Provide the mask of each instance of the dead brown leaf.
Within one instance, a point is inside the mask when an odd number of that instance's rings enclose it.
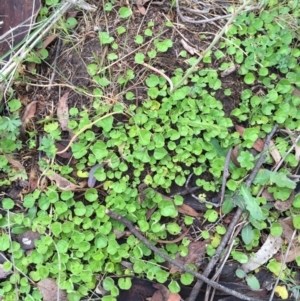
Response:
[[[258,250],[256,252],[248,261],[248,262],[242,265],[242,269],[247,273],[251,271],[253,271],[263,265],[275,254],[279,251],[282,246],[284,242],[282,238],[279,236],[274,237],[270,233],[262,247]]]
[[[282,212],[287,211],[291,207],[294,200],[295,193],[296,192],[292,191],[289,197],[286,201],[281,201],[277,200],[274,204],[274,206],[278,211]]]
[[[234,147],[231,154],[231,157],[230,157],[233,163],[238,167],[240,167],[240,164],[237,159],[239,155],[239,150],[240,146],[238,145]]]
[[[222,72],[221,71],[221,75],[220,73],[221,77],[225,77],[236,71],[239,66],[235,65],[228,67],[227,69]]]
[[[180,295],[176,293],[171,293],[164,285],[157,283],[152,285],[154,286],[153,287],[158,289],[153,295],[151,299],[151,301],[180,301],[181,299]]]
[[[289,241],[291,240],[293,233],[294,230],[293,229],[292,217],[288,217],[288,218],[278,220],[281,225],[283,229],[283,233],[282,234],[285,239]]]
[[[182,206],[176,206],[176,208],[178,211],[180,213],[195,217],[198,217],[203,215],[201,214],[196,211],[191,207],[185,204],[180,205]],[[162,194],[159,194],[164,198],[162,199],[170,201],[172,202],[174,201],[173,198],[166,196]],[[158,193],[157,191],[156,193]]]
[[[135,4],[137,5],[138,9],[141,14],[142,15],[146,15],[146,9],[144,8],[144,4],[148,2],[149,1],[151,0],[135,0]]]
[[[189,205],[183,204],[180,206],[176,206],[176,210],[177,209],[179,213],[194,217],[198,217],[203,215],[201,214],[196,211],[191,207]]]
[[[281,156],[273,141],[271,139],[270,144],[270,153],[274,160],[277,166],[281,159]],[[264,147],[264,140],[260,138],[258,138],[255,142],[252,148],[259,152],[262,152]],[[245,129],[244,127],[237,125],[235,127],[240,136],[243,136]]]
[[[140,5],[137,5],[139,11],[141,15],[146,15],[146,8],[145,10],[144,6]]]
[[[40,280],[37,284],[37,286],[39,290],[43,297],[43,301],[56,301],[58,300],[57,297],[59,293],[59,300],[62,301],[68,301],[67,295],[66,291],[59,289],[57,284],[55,280],[51,278],[45,278],[47,279]]]
[[[65,178],[61,176],[53,171],[47,171],[47,174],[46,172],[45,176],[52,181],[54,181],[58,188],[62,190],[69,191],[75,191],[83,187],[81,187],[74,184]]]
[[[295,138],[291,132],[292,131],[288,131],[290,135],[290,137],[294,145],[295,149],[295,156],[298,162],[300,162],[300,148],[299,143],[295,143],[296,139]]]
[[[10,164],[19,171],[21,171],[25,172],[25,169],[23,165],[18,161],[14,159],[9,155],[4,154],[4,155]]]
[[[176,243],[180,241],[185,237],[186,237],[189,232],[190,228],[188,228],[185,232],[180,235],[180,236],[173,240],[162,240],[158,239],[157,242],[167,244],[172,243],[170,244]]]
[[[46,38],[43,42],[43,47],[41,48],[45,48],[49,46],[57,37],[57,35],[53,34],[52,34]],[[41,51],[40,49],[39,51]]]
[[[181,257],[178,253],[176,256],[176,261],[184,265],[190,264],[194,264],[197,266],[199,266],[203,260],[206,252],[206,245],[208,242],[208,240],[204,240],[206,241],[201,241],[191,242],[188,247],[188,252],[187,256],[183,257]],[[173,274],[181,270],[180,269],[180,268],[176,266],[172,265],[170,269],[170,273]]]
[[[66,146],[61,144],[62,143],[56,142],[55,145],[58,151],[57,157],[58,156],[62,158],[68,159],[72,157],[72,152],[69,150],[68,150],[64,152],[60,152],[65,149]]]
[[[30,192],[32,192],[37,188],[38,184],[38,178],[39,180],[38,172],[35,166],[32,166],[29,174],[29,182]]]
[[[255,142],[253,146],[253,150],[254,149],[259,152],[261,152],[263,150],[264,146],[264,141],[262,139],[258,138]],[[244,127],[237,125],[235,125],[236,131],[241,135],[239,136],[243,136],[245,129]]]
[[[280,161],[281,160],[281,156],[277,148],[272,140],[271,140],[269,145],[270,153],[274,160],[276,164],[275,163],[275,167]]]
[[[273,194],[271,193],[266,189],[264,189],[262,193],[262,197],[263,197],[269,202],[271,202],[275,201]]]
[[[40,54],[42,50],[43,50],[51,44],[57,37],[57,35],[53,34],[49,36],[44,40],[41,48],[37,50],[37,54]],[[35,69],[36,68],[36,64],[35,62],[31,62],[29,63],[28,63],[27,67],[29,71],[31,71]]]
[[[287,263],[294,261],[296,258],[296,257],[300,256],[300,246],[292,246],[289,251],[287,255],[284,254],[286,253],[280,253],[274,257],[277,261]]]
[[[25,129],[27,124],[35,115],[36,111],[36,107],[37,101],[32,101],[27,105],[25,109],[21,121],[22,119],[22,126],[25,131]]]
[[[60,124],[61,129],[64,131],[69,131],[68,125],[69,121],[69,113],[68,106],[67,102],[68,98],[70,92],[66,92],[59,100],[58,102],[57,113],[58,120]]]
[[[168,301],[180,301],[181,300],[181,296],[177,293],[170,293]]]
[[[291,262],[295,260],[297,256],[300,256],[300,247],[298,241],[298,237],[296,236],[293,241],[290,249],[287,255],[283,252],[278,253],[275,257],[276,260],[280,262]],[[290,242],[292,238],[294,230],[292,219],[292,217],[289,217],[284,219],[280,219],[279,221],[283,229],[283,233],[282,236],[287,240],[285,241]]]

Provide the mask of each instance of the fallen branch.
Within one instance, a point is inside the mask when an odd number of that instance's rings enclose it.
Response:
[[[178,267],[182,270],[191,274],[198,279],[199,279],[216,289],[220,290],[233,296],[240,299],[250,301],[260,301],[259,299],[250,297],[234,291],[215,282],[200,274],[195,271],[188,268],[184,265],[173,259],[172,259],[153,245],[140,233],[130,221],[123,217],[107,209],[106,214],[112,218],[122,223],[130,230],[132,234],[136,237],[150,249],[158,255],[170,263]]]

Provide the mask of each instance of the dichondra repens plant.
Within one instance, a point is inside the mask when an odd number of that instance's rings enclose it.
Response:
[[[4,231],[0,237],[0,250],[9,256],[13,256],[14,274],[0,283],[0,293],[5,300],[40,300],[41,296],[37,288],[31,286],[25,275],[35,282],[47,278],[59,279],[59,287],[67,291],[69,300],[76,301],[89,295],[99,283],[99,278],[103,276],[101,284],[108,294],[102,300],[115,300],[119,293],[119,288],[128,289],[131,284],[130,276],[144,277],[162,283],[171,280],[169,287],[172,291],[178,291],[180,281],[184,285],[192,284],[192,275],[171,275],[163,265],[164,260],[150,250],[140,241],[132,235],[124,236],[124,225],[110,218],[105,211],[109,209],[136,224],[141,232],[153,243],[180,233],[182,222],[188,226],[194,221],[192,217],[179,218],[177,207],[183,204],[183,196],[177,195],[171,200],[164,196],[170,193],[174,185],[184,187],[191,172],[197,177],[196,184],[203,193],[220,193],[227,149],[240,144],[238,158],[239,166],[230,163],[229,169],[231,176],[227,183],[223,213],[229,212],[234,205],[243,206],[250,215],[248,229],[253,239],[244,239],[245,249],[250,251],[258,245],[261,232],[277,219],[271,212],[272,206],[262,197],[255,198],[254,190],[246,190],[243,181],[260,155],[249,152],[257,139],[264,138],[276,124],[287,131],[300,131],[300,98],[292,92],[299,86],[299,62],[300,50],[293,47],[296,37],[294,32],[279,18],[281,7],[257,14],[244,12],[228,29],[217,50],[209,52],[205,57],[202,67],[192,73],[185,84],[171,93],[166,77],[152,73],[145,80],[147,98],[140,104],[135,104],[130,85],[136,75],[136,70],[127,66],[124,74],[119,76],[117,82],[124,90],[128,88],[124,101],[109,105],[103,101],[103,96],[112,83],[108,73],[100,72],[96,61],[87,66],[88,73],[99,86],[95,88],[92,108],[88,110],[71,108],[69,127],[75,134],[84,129],[70,147],[77,163],[72,166],[64,166],[44,160],[39,163],[44,171],[58,173],[72,182],[89,177],[89,171],[95,166],[93,176],[101,186],[101,194],[98,186],[86,188],[79,199],[76,191],[60,191],[56,185],[49,185],[45,191],[36,190],[24,196],[23,205],[26,211],[22,213],[1,214],[0,223]],[[284,170],[279,172],[261,171],[254,182],[255,186],[268,185],[268,191],[281,200],[286,200],[296,185],[287,175],[297,166],[296,154],[292,153],[285,158]],[[245,88],[241,93],[239,105],[231,112],[231,116],[225,116],[222,103],[216,96],[216,92],[224,88],[220,72],[235,64],[240,65],[237,69]],[[20,122],[14,112],[16,102],[10,101],[11,116],[0,118],[1,153],[6,154],[20,149],[21,144],[15,140]],[[61,140],[61,132],[55,120],[48,120],[44,125],[46,134],[40,148],[51,160],[55,153],[54,142]],[[10,239],[8,228],[14,235],[29,229],[41,234],[34,250],[26,255],[19,243]],[[151,44],[150,55],[140,52],[136,53],[137,63],[142,63],[145,57],[155,60],[156,51],[163,52],[171,48],[172,40],[160,38]],[[213,233],[203,231],[202,238],[214,238],[207,248],[207,256],[212,256],[226,230],[220,224]],[[189,240],[185,238],[179,243],[158,246],[173,259],[176,254],[187,255]],[[111,61],[116,60],[117,39],[106,32],[99,32],[99,43],[108,47]],[[285,137],[278,135],[273,141],[282,155],[287,152],[290,145]],[[185,71],[177,67],[170,78],[174,86],[183,78]],[[219,219],[215,208],[209,208],[203,218],[212,223]],[[136,44],[142,44],[143,40],[152,36],[155,26],[151,23],[144,38],[141,33],[136,38]],[[234,130],[234,122],[248,125],[242,137]],[[0,168],[3,173],[11,173],[8,162],[2,154]],[[131,15],[130,9],[119,10],[120,18],[125,19]],[[13,208],[13,200],[6,199],[2,206],[8,211]],[[235,251],[231,254],[235,260],[245,260]],[[126,33],[125,27],[118,27],[117,36]],[[211,61],[220,67],[217,71],[212,69]],[[293,213],[298,214],[298,197]],[[149,218],[146,212],[155,209]],[[10,271],[13,267],[7,264],[5,268]],[[267,163],[272,164],[272,159],[270,155]],[[112,9],[112,3],[105,8]],[[277,231],[275,224],[272,231]]]

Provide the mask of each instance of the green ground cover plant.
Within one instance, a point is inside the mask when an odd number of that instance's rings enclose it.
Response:
[[[151,70],[146,77],[147,99],[137,106],[130,84],[137,76],[135,68],[128,67],[116,78],[97,59],[86,66],[88,74],[97,86],[93,91],[93,100],[90,108],[70,108],[68,128],[77,136],[68,146],[77,162],[75,166],[64,166],[54,160],[58,151],[54,143],[62,140],[62,132],[56,119],[42,120],[44,135],[39,149],[46,155],[39,163],[44,175],[59,174],[75,184],[78,179],[87,180],[93,167],[93,184],[78,198],[75,191],[62,191],[53,183],[45,191],[38,189],[25,195],[23,202],[24,212],[14,213],[14,201],[9,198],[2,199],[2,206],[9,214],[0,214],[0,225],[3,230],[0,240],[0,251],[13,256],[13,262],[5,262],[4,269],[15,271],[7,280],[0,283],[0,293],[6,300],[41,300],[42,296],[36,287],[31,286],[30,281],[37,282],[46,278],[58,279],[60,289],[67,290],[69,301],[76,301],[90,295],[102,278],[102,286],[109,293],[101,299],[107,301],[116,300],[120,289],[130,289],[132,275],[163,283],[172,280],[168,286],[171,291],[178,292],[181,284],[190,285],[195,278],[187,273],[171,275],[163,264],[165,260],[155,254],[132,234],[121,241],[117,235],[125,230],[125,226],[105,214],[107,209],[123,216],[138,226],[140,231],[153,243],[180,233],[182,221],[187,227],[193,223],[193,217],[180,217],[177,207],[183,204],[183,196],[175,195],[173,202],[164,196],[170,193],[173,185],[183,187],[192,171],[197,177],[196,184],[205,195],[198,197],[208,201],[205,194],[220,192],[222,184],[222,176],[227,153],[230,147],[240,146],[237,160],[241,166],[229,163],[230,178],[226,184],[226,194],[222,210],[225,215],[237,206],[244,209],[250,223],[244,228],[231,253],[232,259],[246,264],[254,248],[258,246],[263,231],[269,229],[274,236],[281,236],[282,228],[277,221],[279,214],[264,197],[255,195],[263,185],[278,200],[287,201],[297,184],[289,177],[299,163],[294,152],[289,154],[289,135],[276,137],[274,143],[284,159],[281,171],[272,171],[265,168],[259,172],[250,190],[245,187],[244,180],[253,168],[260,155],[250,152],[258,138],[264,139],[277,123],[280,129],[294,133],[300,130],[300,98],[292,92],[300,86],[298,34],[293,28],[291,21],[299,18],[300,8],[282,5],[270,0],[265,9],[258,13],[242,13],[228,29],[217,49],[206,53],[203,59],[203,66],[191,74],[183,85],[171,92],[168,78]],[[2,186],[11,184],[17,176],[6,157],[22,149],[22,144],[18,139],[21,120],[18,114],[21,105],[20,101],[11,97],[8,104],[10,115],[0,117],[0,170],[8,176],[0,182]],[[238,106],[227,117],[222,103],[215,94],[224,88],[220,72],[238,64],[237,71],[244,83]],[[157,55],[173,48],[173,40],[154,36],[155,23],[148,23],[146,30],[135,36],[135,44],[140,45],[153,38],[147,53],[139,49],[135,54],[135,65],[154,64]],[[117,27],[115,34],[102,31],[98,32],[99,44],[107,49],[108,64],[122,59],[115,35],[126,35],[126,23],[133,13],[128,7],[119,7],[118,12],[125,25]],[[26,256],[19,243],[11,240],[11,234],[18,234],[28,230],[36,231],[41,235],[34,250]],[[223,225],[217,225],[212,231],[203,230],[200,236],[204,239],[211,238],[206,254],[210,259],[227,230]],[[179,244],[159,245],[160,249],[171,257],[187,255],[190,241],[185,237]],[[124,100],[109,104],[104,101],[106,89],[117,83],[119,91],[125,91]],[[300,229],[299,194],[297,194],[290,210],[283,214],[293,217],[295,229]],[[208,204],[204,217],[207,223],[218,223],[219,217],[217,209]],[[177,67],[170,78],[174,87],[182,80],[186,71]],[[259,286],[254,275],[239,274],[256,290]],[[249,125],[242,137],[234,129],[235,123]],[[292,271],[287,269],[282,279],[291,284]],[[73,29],[76,25],[72,19],[66,23],[65,30]],[[97,180],[101,185],[106,197],[101,196],[95,185]],[[104,5],[107,12],[115,8],[112,0]],[[274,159],[268,154],[267,165],[274,166]],[[197,57],[189,56],[188,61],[191,67]],[[252,86],[264,87],[259,95]],[[250,253],[240,252],[237,247],[241,245]],[[147,211],[156,208],[153,214],[147,219]],[[212,69],[212,61],[220,67]],[[228,88],[224,93],[230,95]]]

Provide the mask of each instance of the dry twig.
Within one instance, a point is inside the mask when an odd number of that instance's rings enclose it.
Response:
[[[250,297],[234,291],[217,283],[198,273],[188,268],[184,265],[173,259],[172,259],[153,245],[138,231],[130,221],[123,217],[107,209],[106,214],[112,218],[122,223],[130,230],[132,234],[136,237],[150,249],[158,255],[170,263],[178,267],[182,270],[191,274],[198,279],[200,279],[208,284],[214,288],[222,291],[243,300],[250,301],[260,301],[259,299]]]

